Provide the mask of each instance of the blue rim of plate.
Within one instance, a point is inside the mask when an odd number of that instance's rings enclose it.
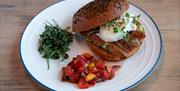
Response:
[[[161,34],[157,24],[156,24],[154,20],[148,13],[138,6],[132,3],[129,3],[134,6],[140,10],[148,16],[152,21],[157,29],[159,34],[161,44],[160,42],[160,52],[155,64],[154,65],[148,73],[141,79],[135,83],[128,87],[124,89],[120,90],[121,91],[125,91],[130,89],[138,85],[146,79],[153,71],[160,62],[161,59],[163,54],[163,43]],[[25,65],[22,57],[21,48],[21,44],[23,36],[27,27],[35,17],[38,15],[44,10],[54,5],[62,2],[66,0],[61,0],[63,1],[59,1],[54,3],[43,9],[39,12],[32,18],[31,18],[30,22],[26,25],[26,27],[25,27],[20,40],[19,46],[19,50],[21,61],[23,65],[23,67],[25,71],[31,79],[35,82],[40,86],[45,89],[52,91],[56,91],[57,90],[52,90],[54,89],[48,87],[42,83],[40,82],[34,77],[32,75],[28,70]]]

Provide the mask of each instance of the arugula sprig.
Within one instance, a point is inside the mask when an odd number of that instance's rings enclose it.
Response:
[[[70,28],[69,27],[65,29],[61,28],[57,23],[58,22],[54,21],[54,25],[50,23],[49,22],[45,23],[45,31],[40,35],[39,44],[39,48],[38,50],[42,56],[43,57],[47,59],[48,70],[50,68],[49,61],[49,59],[57,59],[61,58],[61,61],[63,61],[67,55],[66,53],[69,49],[69,46],[70,44],[73,40],[73,36],[70,32],[66,31]]]

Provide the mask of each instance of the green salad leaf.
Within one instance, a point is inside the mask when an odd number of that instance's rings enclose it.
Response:
[[[67,55],[66,53],[70,48],[69,49],[70,44],[73,40],[73,36],[72,33],[68,32],[69,27],[65,29],[61,28],[54,20],[55,24],[54,25],[50,23],[49,22],[45,24],[45,31],[40,35],[39,44],[39,48],[38,50],[42,56],[43,57],[47,59],[48,70],[50,68],[49,63],[49,59],[57,59],[61,58],[61,62],[62,61],[64,60],[66,55]]]

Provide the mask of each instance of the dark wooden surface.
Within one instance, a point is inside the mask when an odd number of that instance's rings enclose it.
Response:
[[[52,4],[59,1],[57,0],[0,0],[0,91],[43,91],[45,90],[32,81],[26,74],[23,69],[19,55],[18,48],[20,37],[23,30],[30,20],[34,16],[43,9]],[[165,51],[163,60],[147,80],[146,80],[135,88],[131,89],[131,91],[180,91],[180,34],[180,0],[129,0],[146,10],[155,20],[159,26],[161,33],[163,37],[164,47]]]

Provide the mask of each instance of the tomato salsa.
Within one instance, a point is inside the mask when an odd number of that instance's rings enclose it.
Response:
[[[82,89],[88,88],[93,86],[98,82],[99,82],[112,79],[114,77],[115,73],[120,67],[119,65],[110,66],[106,65],[104,61],[103,60],[99,60],[95,59],[92,55],[88,53],[85,53],[81,55],[77,55],[77,57],[74,57],[70,63],[65,67],[63,67],[62,72],[63,72],[62,79],[63,81],[67,81],[78,84],[78,86],[81,90]]]

